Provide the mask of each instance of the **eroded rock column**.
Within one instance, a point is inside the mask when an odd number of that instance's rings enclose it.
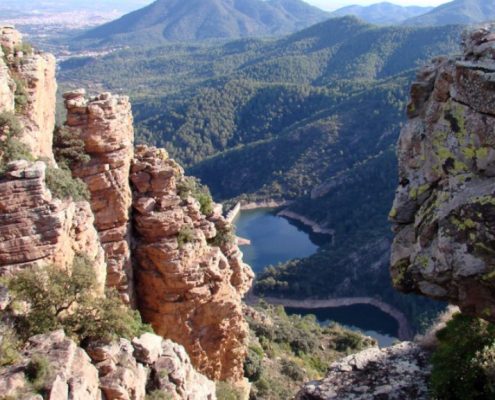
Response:
[[[132,198],[129,182],[129,175],[131,160],[133,156],[133,145],[134,135],[131,108],[128,98],[105,93],[90,99],[86,99],[84,90],[64,94],[67,115],[66,126],[84,141],[85,151],[90,157],[91,161],[73,166],[73,174],[81,179],[86,183],[91,194],[91,207],[95,217],[95,223],[105,252],[107,264],[107,286],[117,289],[125,302],[134,304],[133,274],[130,253],[130,233],[129,216]]]
[[[242,312],[241,296],[251,283],[252,273],[249,267],[240,264],[238,255],[233,248],[231,254],[225,255],[220,248],[209,244],[217,235],[217,225],[200,212],[200,204],[191,197],[183,199],[178,194],[177,182],[184,178],[182,168],[168,157],[164,150],[139,146],[132,164],[131,177],[134,193],[134,218],[135,244],[134,248],[136,285],[139,308],[144,319],[152,324],[156,333],[177,342],[185,347],[195,367],[211,379],[220,380],[241,381],[243,377],[243,364],[246,352],[246,337],[249,331]],[[221,218],[217,212],[210,219]],[[238,262],[231,266],[229,258]]]

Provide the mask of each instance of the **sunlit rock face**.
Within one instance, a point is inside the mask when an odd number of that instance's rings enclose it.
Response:
[[[395,286],[403,292],[413,292],[459,305],[463,312],[480,316],[495,322],[495,189],[495,87],[493,79],[495,72],[495,30],[492,25],[464,34],[461,55],[456,58],[437,58],[419,72],[417,82],[413,83],[408,111],[409,120],[401,133],[398,148],[400,181],[390,218],[394,223],[395,238],[391,258],[391,271]]]
[[[67,113],[66,126],[78,137],[82,139],[85,145],[85,151],[90,157],[90,161],[72,166],[72,173],[86,183],[91,194],[91,207],[95,217],[95,222],[105,253],[108,267],[107,276],[107,287],[116,288],[125,302],[134,304],[134,287],[130,248],[130,212],[132,197],[129,181],[129,174],[133,151],[134,134],[131,107],[128,98],[104,93],[96,97],[88,99],[82,89],[64,94]]]
[[[167,156],[164,150],[138,145],[130,174],[134,195],[133,206],[134,246],[136,289],[139,309],[145,320],[151,323],[156,333],[173,340],[185,347],[197,369],[211,379],[237,381],[242,380],[248,328],[243,316],[241,298],[250,285],[253,275],[249,267],[242,263],[237,252],[224,253],[221,248],[208,244],[216,235],[221,222],[227,224],[218,212],[207,217],[201,213],[199,202],[191,197],[184,199],[179,196],[177,184],[184,177],[182,168]]]

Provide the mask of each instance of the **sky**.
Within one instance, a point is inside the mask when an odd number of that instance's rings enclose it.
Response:
[[[325,10],[331,11],[348,5],[360,4],[358,5],[368,5],[376,3],[383,1],[384,0],[304,0],[307,2]],[[405,6],[417,5],[420,6],[437,6],[441,4],[448,2],[452,0],[387,0],[392,3]]]

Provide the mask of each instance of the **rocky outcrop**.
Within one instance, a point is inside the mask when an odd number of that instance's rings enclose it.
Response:
[[[495,26],[487,26],[466,34],[463,39],[463,54],[455,59],[438,58],[420,71],[411,91],[411,101],[408,108],[409,121],[401,133],[398,151],[400,170],[400,184],[390,216],[395,225],[395,237],[391,259],[391,270],[395,286],[404,292],[413,292],[459,305],[463,312],[480,316],[495,322],[495,300],[493,295],[495,287],[495,145],[495,90],[493,84],[495,69]]]
[[[429,398],[428,393],[427,381],[430,370],[427,353],[414,343],[403,342],[395,346],[383,349],[375,348],[368,349],[354,355],[349,356],[331,365],[327,376],[321,381],[308,382],[296,396],[296,400],[369,400],[382,399],[397,400],[408,399],[425,400]]]
[[[102,289],[105,281],[106,271],[103,253],[96,230],[93,225],[94,217],[87,202],[75,202],[70,199],[58,199],[53,197],[45,182],[45,173],[46,165],[42,162],[17,161],[9,164],[6,171],[0,178],[0,275],[11,274],[26,268],[52,264],[65,268],[71,266],[75,256],[83,252],[91,261],[97,278]]]
[[[14,98],[18,96],[17,113],[24,127],[20,140],[27,145],[34,158],[41,158],[53,162],[52,140],[55,123],[55,107],[57,86],[55,77],[56,69],[55,57],[50,54],[33,51],[30,47],[22,50],[22,35],[12,27],[0,27],[0,43],[9,54],[4,54],[1,50],[1,55],[6,56],[7,64],[5,64],[3,57],[0,57],[0,111],[14,111]]]
[[[4,396],[10,396],[14,398],[31,399],[38,398],[33,391],[32,381],[37,368],[39,376],[36,389],[45,393],[47,399],[60,400],[68,399],[97,400],[104,398],[108,400],[144,400],[147,393],[159,391],[168,398],[176,400],[215,400],[215,384],[195,371],[183,347],[152,334],[146,334],[131,341],[123,339],[113,344],[105,345],[93,344],[85,351],[79,347],[61,331],[36,336],[30,339],[23,350],[20,360],[14,365],[0,369],[0,392]],[[42,367],[46,371],[45,377],[40,372]]]
[[[183,198],[179,196],[177,183],[184,179],[183,170],[161,150],[138,145],[131,169],[131,179],[134,190],[134,215],[135,243],[134,250],[138,305],[144,320],[151,323],[156,333],[179,343],[185,347],[196,367],[211,379],[220,380],[240,381],[243,376],[243,363],[246,351],[245,340],[249,331],[242,313],[241,296],[248,290],[253,276],[250,268],[242,262],[242,255],[235,244],[223,243],[220,248],[212,244],[217,236],[228,224],[221,215],[213,213],[208,218],[201,213],[198,201],[191,197]]]
[[[130,253],[130,235],[129,216],[132,200],[129,179],[130,166],[133,155],[133,145],[134,135],[131,107],[127,97],[115,96],[105,93],[90,99],[86,99],[84,89],[64,94],[67,111],[67,120],[66,125],[73,133],[84,141],[86,153],[90,156],[90,162],[73,166],[73,174],[81,179],[86,183],[91,194],[91,207],[95,216],[95,222],[105,253],[108,267],[107,276],[107,286],[116,288],[127,303],[134,304],[133,274]]]

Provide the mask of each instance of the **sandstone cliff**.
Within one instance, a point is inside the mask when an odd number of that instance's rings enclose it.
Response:
[[[201,213],[198,201],[191,197],[181,198],[179,194],[178,183],[184,179],[182,168],[169,158],[164,150],[139,145],[132,164],[131,175],[134,191],[133,201],[135,238],[134,254],[136,265],[137,296],[139,307],[144,319],[152,324],[156,333],[183,344],[197,368],[212,379],[238,381],[242,379],[248,329],[242,313],[241,298],[250,285],[253,275],[249,267],[243,264],[236,245],[224,246],[231,250],[226,254],[218,247],[208,244],[227,223],[218,213],[214,213],[208,218]]]
[[[43,158],[53,162],[52,137],[55,124],[55,100],[57,88],[55,77],[56,67],[55,58],[51,54],[34,51],[29,45],[23,45],[21,33],[10,27],[0,27],[0,43],[2,47],[2,59],[0,65],[0,111],[13,111],[15,102],[15,108],[24,127],[23,133],[20,140],[27,145],[32,155],[36,158]]]
[[[82,253],[86,254],[91,261],[102,291],[106,276],[106,268],[102,250],[97,233],[93,225],[94,218],[87,201],[75,202],[70,199],[58,199],[53,197],[45,182],[46,165],[42,162],[17,161],[9,164],[7,171],[0,177],[0,275],[11,274],[21,269],[51,264],[66,268],[71,266],[76,255]]]
[[[95,216],[95,223],[105,252],[108,269],[107,274],[107,286],[116,288],[127,303],[134,304],[133,276],[130,252],[130,227],[129,222],[132,197],[129,182],[130,163],[133,156],[133,145],[134,135],[131,108],[128,98],[103,94],[91,99],[85,99],[85,92],[81,90],[64,94],[67,113],[66,125],[72,132],[83,140],[86,152],[90,157],[90,161],[73,166],[73,174],[81,179],[86,183],[91,194],[91,207]]]
[[[391,269],[395,287],[406,292],[413,292],[459,305],[463,312],[480,316],[495,322],[495,299],[493,295],[495,286],[494,252],[495,236],[495,140],[493,128],[495,124],[495,91],[493,85],[493,74],[495,70],[495,28],[490,25],[463,36],[463,54],[455,59],[437,58],[419,72],[417,82],[413,84],[408,112],[409,120],[401,133],[398,150],[400,169],[400,184],[390,216],[394,223],[395,239],[392,251]]]

